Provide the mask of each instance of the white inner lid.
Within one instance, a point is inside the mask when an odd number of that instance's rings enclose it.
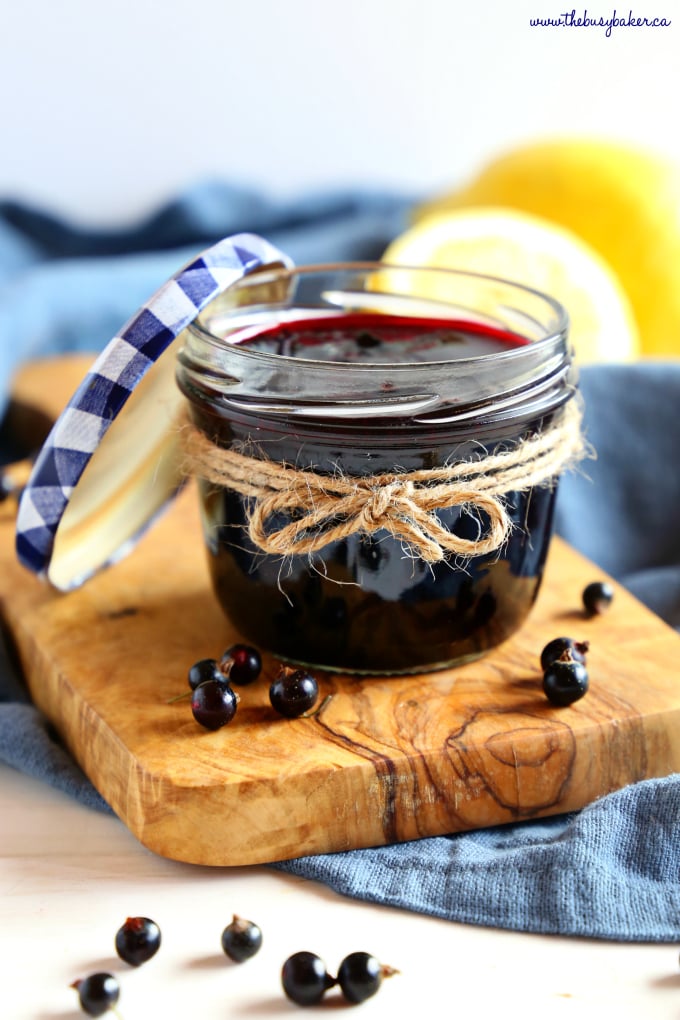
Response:
[[[91,457],[69,500],[58,527],[47,575],[51,583],[61,590],[72,588],[101,567],[121,557],[174,494],[182,481],[177,423],[184,399],[175,381],[175,353],[180,342],[178,337],[140,381]]]

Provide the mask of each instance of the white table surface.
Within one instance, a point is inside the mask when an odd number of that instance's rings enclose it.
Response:
[[[0,1017],[4,1020],[75,1020],[83,1015],[69,983],[98,969],[114,972],[122,983],[118,1012],[122,1020],[208,1020],[335,1016],[343,1001],[335,989],[320,1006],[301,1009],[286,1000],[280,986],[280,968],[287,955],[302,948],[317,952],[333,971],[347,952],[366,949],[401,972],[384,983],[375,998],[348,1009],[357,1019],[440,1014],[452,1018],[552,1020],[568,1017],[626,1020],[680,1020],[680,972],[677,946],[619,944],[521,934],[457,924],[343,898],[321,885],[275,872],[267,867],[207,868],[165,860],[144,849],[119,820],[83,807],[46,785],[0,764]],[[151,916],[162,929],[162,945],[156,957],[137,969],[118,960],[113,945],[115,931],[129,915]],[[256,921],[264,931],[263,949],[250,961],[235,965],[221,952],[220,935],[234,913]]]

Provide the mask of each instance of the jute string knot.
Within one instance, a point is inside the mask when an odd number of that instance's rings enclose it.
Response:
[[[395,479],[380,487],[370,489],[370,496],[367,500],[360,514],[361,530],[373,526],[378,528],[382,527],[392,513],[399,508],[405,515],[414,510],[414,496],[415,490],[414,483],[410,480]]]
[[[180,428],[186,472],[249,497],[248,535],[255,546],[264,552],[281,556],[316,553],[331,543],[358,533],[369,535],[384,529],[401,541],[411,554],[431,563],[442,561],[448,554],[468,558],[498,551],[506,540],[512,525],[503,497],[550,481],[585,454],[577,401],[572,399],[566,406],[559,422],[497,454],[483,453],[478,459],[409,472],[360,476],[326,474],[220,447],[187,419]],[[470,539],[460,537],[443,526],[436,511],[463,506],[478,518],[478,535]]]

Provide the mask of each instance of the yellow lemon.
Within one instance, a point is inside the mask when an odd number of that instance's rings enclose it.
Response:
[[[487,166],[467,185],[420,207],[416,212],[417,219],[449,209],[483,205],[511,207],[542,216],[573,231],[600,253],[618,277],[631,302],[638,327],[642,354],[680,356],[680,164],[657,154],[613,142],[569,138],[525,145],[501,155]]]
[[[605,261],[574,234],[548,221],[510,209],[477,208],[432,215],[418,222],[392,242],[382,257],[387,264],[463,269],[500,277],[529,286],[548,294],[562,303],[569,314],[571,340],[579,362],[625,361],[637,356],[639,350],[638,337],[629,301]]]

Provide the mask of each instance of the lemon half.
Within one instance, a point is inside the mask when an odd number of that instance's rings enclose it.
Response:
[[[570,337],[579,363],[630,360],[639,354],[639,340],[629,300],[614,275],[600,256],[574,234],[548,221],[513,210],[500,208],[475,208],[427,216],[389,244],[382,261],[389,264],[468,270],[502,278],[534,288],[558,300],[567,310],[570,322]]]
[[[643,355],[680,355],[680,164],[664,156],[632,145],[597,139],[564,138],[523,145],[508,151],[486,165],[470,183],[432,200],[415,210],[418,219],[460,208],[487,206],[508,207],[545,218],[574,232],[606,260],[629,298],[636,320]]]

